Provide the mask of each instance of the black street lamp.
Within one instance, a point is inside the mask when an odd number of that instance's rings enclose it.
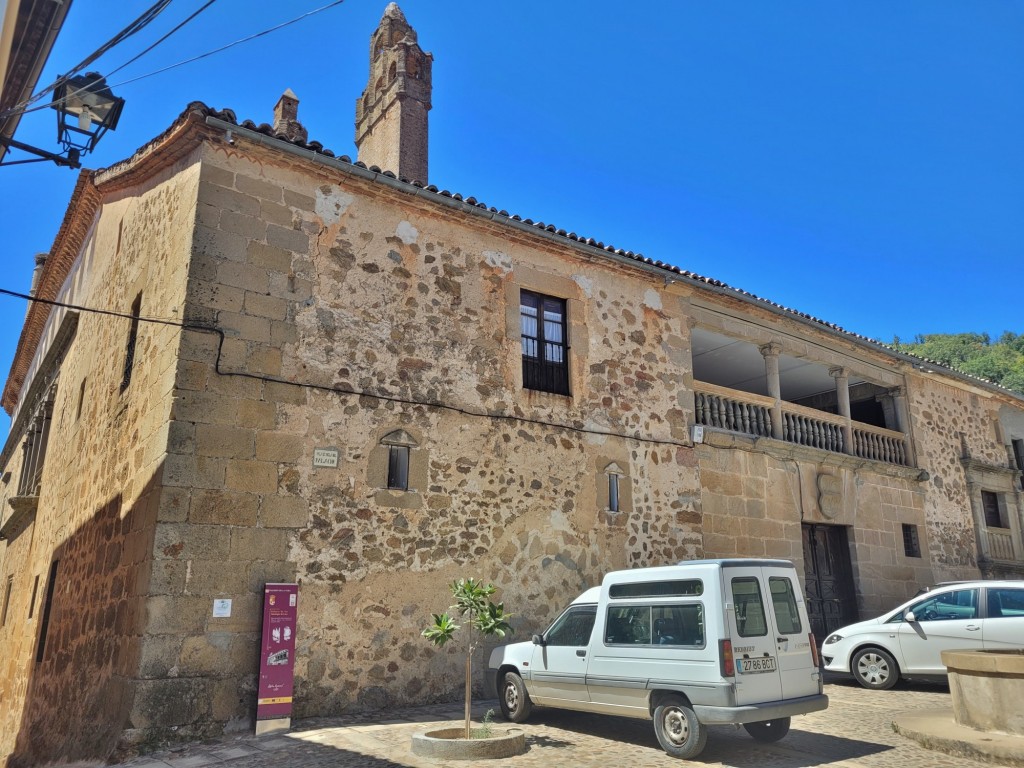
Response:
[[[100,73],[90,72],[85,74],[62,79],[54,90],[51,107],[57,111],[57,136],[65,154],[52,153],[11,139],[0,139],[0,147],[5,155],[9,147],[38,155],[34,159],[0,162],[1,166],[50,160],[61,166],[76,168],[81,167],[80,156],[94,150],[99,139],[108,131],[116,128],[125,100],[114,96]]]

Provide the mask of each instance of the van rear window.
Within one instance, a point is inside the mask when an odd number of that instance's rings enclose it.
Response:
[[[612,599],[625,599],[659,597],[678,597],[699,596],[703,594],[703,581],[698,579],[677,580],[650,582],[640,582],[610,585],[608,596]]]

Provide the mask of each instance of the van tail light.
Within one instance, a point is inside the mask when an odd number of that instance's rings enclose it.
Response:
[[[719,641],[720,661],[720,666],[722,677],[733,677],[735,674],[735,664],[731,640],[729,639],[723,639]]]
[[[813,633],[809,633],[809,639],[813,664],[815,668],[820,668],[821,664],[820,660],[819,651],[816,639]]]

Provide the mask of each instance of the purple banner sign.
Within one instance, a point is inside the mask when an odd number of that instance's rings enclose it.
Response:
[[[267,583],[264,592],[262,643],[257,708],[257,720],[289,718],[292,710],[294,678],[293,673],[294,666],[298,584]]]

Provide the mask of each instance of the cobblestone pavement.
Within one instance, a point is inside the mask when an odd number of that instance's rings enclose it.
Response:
[[[762,745],[752,740],[743,729],[712,727],[705,752],[692,762],[672,759],[659,748],[650,722],[538,708],[524,725],[528,747],[526,754],[500,761],[440,761],[411,754],[411,735],[462,719],[462,706],[458,704],[389,711],[375,716],[298,721],[287,735],[230,737],[129,761],[126,768],[202,768],[209,765],[230,768],[306,768],[497,768],[557,768],[564,765],[576,768],[679,768],[684,765],[741,768],[808,768],[815,766],[874,768],[978,768],[984,764],[931,751],[893,732],[891,722],[896,714],[951,706],[948,688],[901,683],[894,691],[866,691],[846,681],[827,684],[830,706],[825,711],[795,718],[789,735],[775,745]],[[494,701],[474,704],[475,717],[479,717]],[[493,727],[505,727],[499,716]]]

